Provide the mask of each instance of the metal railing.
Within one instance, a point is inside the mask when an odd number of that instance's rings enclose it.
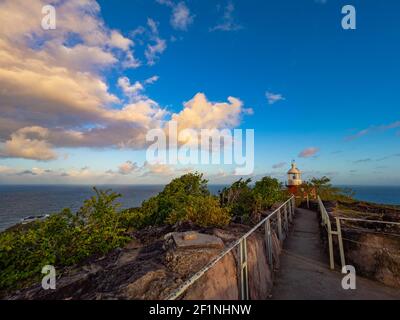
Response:
[[[286,233],[289,229],[289,224],[293,219],[295,212],[295,199],[293,195],[291,198],[284,203],[255,226],[243,236],[218,255],[207,265],[187,280],[177,289],[167,297],[167,300],[176,300],[181,296],[199,279],[218,263],[224,257],[235,249],[238,249],[238,273],[240,281],[240,286],[239,291],[241,300],[250,300],[249,283],[249,274],[247,248],[247,240],[252,234],[263,226],[264,226],[264,231],[267,254],[267,259],[272,271],[273,271],[273,254],[272,231],[272,220],[276,217],[276,222],[279,241],[282,243],[284,239],[284,230]],[[282,213],[283,215],[283,225],[282,222]]]
[[[338,240],[339,251],[342,269],[346,265],[344,249],[343,242],[342,229],[342,225],[341,221],[348,221],[368,223],[373,223],[395,225],[400,226],[400,222],[384,221],[374,220],[370,220],[357,218],[339,217],[341,216],[334,217],[336,226],[336,230],[332,230],[332,225],[330,217],[320,197],[318,195],[318,203],[319,211],[321,215],[321,225],[326,228],[328,240],[329,257],[330,267],[333,271],[335,269],[333,241],[333,235],[337,236]]]

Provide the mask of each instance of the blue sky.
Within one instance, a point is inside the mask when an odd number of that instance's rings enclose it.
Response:
[[[244,102],[232,128],[255,129],[255,176],[269,174],[283,180],[291,160],[295,159],[306,177],[328,175],[337,184],[399,184],[400,175],[397,168],[400,152],[399,91],[400,57],[400,3],[395,1],[273,0],[221,1],[187,0],[85,1],[87,6],[83,9],[73,1],[68,7],[61,1],[52,1],[58,10],[59,29],[50,36],[37,30],[30,9],[17,1],[0,6],[0,16],[18,9],[21,15],[29,15],[33,23],[11,32],[4,19],[0,28],[0,39],[17,38],[17,49],[0,45],[0,53],[16,51],[22,57],[35,49],[35,58],[55,69],[62,64],[75,73],[70,75],[81,90],[73,98],[85,96],[86,87],[89,105],[93,94],[95,112],[103,114],[103,104],[120,112],[127,105],[144,101],[156,111],[145,112],[146,127],[162,110],[167,113],[159,119],[163,122],[173,114],[179,115],[196,93],[204,93],[209,103],[227,103],[229,96]],[[135,138],[132,145],[122,148],[115,129],[117,114],[97,116],[92,110],[83,112],[81,106],[66,104],[66,108],[80,108],[68,118],[47,88],[39,87],[41,98],[20,95],[24,83],[17,87],[6,71],[15,67],[16,61],[0,66],[0,83],[6,92],[0,100],[4,110],[0,140],[0,183],[163,183],[182,173],[186,168],[146,167],[145,150]],[[79,29],[75,30],[65,21],[68,14],[82,15],[104,25],[101,30],[93,29],[90,35]],[[212,166],[192,168],[204,171],[213,183],[229,182],[239,178],[232,175],[231,169]],[[357,13],[357,30],[342,30],[342,6],[352,3]],[[128,78],[130,89],[137,80],[143,87],[142,97],[129,97],[121,86],[120,78]],[[72,95],[75,86],[67,89],[54,88],[56,94]],[[107,128],[107,136],[94,136],[93,128]],[[98,64],[88,60],[94,47],[99,57]],[[139,61],[138,65],[126,67],[129,54]],[[35,35],[34,45],[24,37],[28,31]],[[109,87],[92,88],[90,84],[100,81]],[[94,39],[95,31],[101,33],[105,40],[101,42]],[[28,74],[33,65],[25,64],[21,69]],[[35,70],[45,80],[48,70]],[[90,132],[86,142],[76,136]],[[91,81],[82,78],[82,70],[91,76]],[[111,35],[114,31],[120,36],[118,43]],[[44,52],[57,57],[57,61],[44,56]],[[76,21],[85,29],[86,19]],[[42,152],[20,152],[33,148]],[[156,52],[149,58],[150,46]],[[68,136],[72,130],[75,134],[75,140]],[[84,45],[84,51],[78,51],[78,45]],[[117,102],[105,95],[117,96]],[[103,98],[94,99],[99,91]],[[252,109],[252,114],[245,113],[245,109]],[[49,106],[47,110],[39,108],[44,105]],[[71,48],[67,53],[60,49]]]

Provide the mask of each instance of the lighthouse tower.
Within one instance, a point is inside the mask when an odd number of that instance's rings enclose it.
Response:
[[[289,192],[293,194],[296,194],[299,186],[302,185],[301,171],[297,168],[295,161],[293,161],[291,165],[291,169],[287,172],[288,176],[288,180],[287,185]]]

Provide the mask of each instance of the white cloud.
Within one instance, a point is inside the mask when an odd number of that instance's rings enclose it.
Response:
[[[53,160],[57,158],[56,153],[51,150],[51,146],[46,140],[48,137],[48,130],[44,128],[38,127],[28,127],[19,130],[11,135],[11,139],[5,142],[4,148],[0,153],[0,157],[22,158],[29,159],[39,160],[44,161]]]
[[[159,37],[158,26],[157,22],[150,18],[149,18],[147,22],[147,24],[150,30],[150,36],[149,34],[150,42],[145,51],[145,56],[147,60],[148,65],[152,66],[153,65],[154,65],[159,58],[159,55],[163,53],[166,50],[167,46],[166,40],[162,39]]]
[[[158,56],[163,53],[166,49],[167,45],[166,46],[166,41],[160,38],[155,38],[154,43],[148,45],[146,51],[145,50],[145,55],[147,59],[148,65],[154,65],[158,59]]]
[[[51,147],[108,146],[144,145],[142,139],[149,126],[159,126],[159,120],[165,113],[155,102],[145,97],[141,100],[137,99],[121,106],[121,100],[109,92],[108,85],[102,75],[103,68],[126,65],[137,66],[139,62],[133,54],[133,41],[123,36],[118,31],[107,29],[99,15],[100,8],[95,0],[83,0],[57,1],[57,29],[45,33],[33,12],[40,12],[44,1],[34,1],[8,0],[0,3],[0,104],[2,111],[0,115],[0,151],[3,156],[21,157],[30,159],[49,160],[57,158]],[[35,139],[27,139],[27,128],[38,127],[46,130],[46,134]],[[74,38],[80,38],[79,43],[68,46],[64,43],[74,43]],[[156,77],[145,80],[147,84],[154,83]],[[135,88],[124,88],[131,91]],[[24,149],[18,149],[22,144]]]
[[[140,92],[144,90],[144,86],[138,81],[136,81],[132,86],[128,77],[122,77],[118,79],[118,85],[123,91],[125,95],[129,97],[137,96],[141,93]]]
[[[274,169],[279,169],[285,167],[287,164],[287,162],[282,162],[275,164],[271,167]]]
[[[145,84],[152,84],[158,81],[159,80],[159,76],[153,76],[149,78],[144,81]]]
[[[184,105],[184,110],[172,115],[164,108],[145,94],[146,86],[158,81],[158,75],[141,81],[133,81],[121,74],[117,84],[126,96],[121,98],[110,92],[104,71],[109,68],[138,67],[140,63],[133,53],[134,41],[107,27],[100,16],[100,7],[95,0],[60,0],[55,2],[57,9],[57,30],[45,33],[33,12],[41,12],[41,7],[46,1],[2,0],[0,6],[0,156],[49,161],[58,158],[57,148],[126,148],[143,149],[146,145],[145,133],[154,128],[163,128],[171,117],[176,119],[182,126],[198,128],[210,128],[233,127],[240,123],[241,115],[249,112],[239,99],[230,97],[227,102],[209,102],[201,92]],[[166,42],[159,37],[158,24],[150,18],[144,33],[149,41],[146,53],[149,64],[154,64],[166,47]],[[81,172],[88,174],[87,170],[75,169],[71,172],[63,172],[63,176],[72,176]],[[74,39],[80,39],[75,44]]]
[[[298,156],[301,158],[309,158],[315,156],[316,156],[320,149],[315,147],[309,147],[311,148],[307,148],[300,152]]]
[[[348,141],[352,141],[365,136],[371,133],[382,132],[395,129],[400,128],[400,121],[396,121],[389,124],[382,125],[376,126],[371,126],[368,128],[359,131],[352,135],[346,137],[345,140]]]
[[[191,14],[190,10],[186,4],[186,3],[182,1],[177,3],[173,1],[169,0],[156,0],[159,4],[168,6],[172,9],[172,13],[171,15],[170,22],[172,27],[177,30],[185,31],[187,30],[189,25],[193,23],[194,19],[194,15]]]
[[[137,171],[138,167],[137,164],[132,162],[133,161],[127,161],[119,166],[119,170],[118,172],[123,175],[127,175],[133,173],[136,169]]]
[[[172,120],[177,122],[179,129],[184,129],[188,128],[195,129],[211,129],[232,128],[236,126],[240,123],[242,113],[246,111],[243,107],[243,102],[236,98],[232,97],[228,97],[228,102],[217,102],[215,103],[208,101],[204,93],[199,93],[194,96],[194,98],[184,104],[184,108],[180,113],[172,115]]]
[[[11,174],[15,173],[15,169],[7,166],[0,165],[0,175]]]
[[[193,23],[194,18],[191,14],[189,9],[185,3],[183,2],[179,2],[173,9],[172,15],[171,18],[171,24],[175,29],[180,30],[187,30],[188,26]]]
[[[270,92],[266,92],[266,96],[268,101],[268,104],[272,105],[280,101],[282,101],[287,100],[282,96],[284,95]]]
[[[243,29],[243,26],[239,24],[235,21],[234,15],[235,7],[233,3],[232,2],[228,2],[224,9],[223,15],[219,23],[215,26],[211,28],[210,27],[210,31],[235,31]]]

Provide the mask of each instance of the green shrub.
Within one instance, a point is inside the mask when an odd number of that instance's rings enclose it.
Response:
[[[257,181],[253,189],[254,194],[256,198],[260,204],[261,210],[265,210],[270,208],[274,204],[278,202],[284,201],[288,195],[283,191],[283,187],[281,183],[276,179],[269,177],[265,177],[258,181]]]
[[[255,186],[252,188],[250,187],[251,179],[244,180],[242,179],[234,183],[229,188],[224,188],[220,194],[220,202],[222,207],[228,207],[233,217],[239,217],[243,223],[254,223],[259,221],[262,211],[269,209],[274,203],[287,199],[287,194],[282,189],[281,183],[276,179],[265,177],[261,180],[256,182]]]
[[[181,221],[186,221],[190,220],[193,222],[203,226],[222,225],[229,223],[229,213],[227,209],[220,208],[218,201],[211,196],[207,188],[207,180],[203,180],[203,175],[198,173],[189,173],[171,181],[160,194],[144,202],[139,212],[136,213],[137,220],[134,226],[141,228],[152,225],[162,225],[167,223],[172,224]],[[211,211],[208,213],[205,212],[206,209]]]
[[[229,224],[230,220],[230,214],[228,208],[221,208],[218,199],[212,196],[203,196],[197,197],[189,196],[189,198],[186,206],[173,211],[171,213],[167,219],[166,222],[170,224],[174,224],[181,221],[191,221],[197,225],[205,227],[214,226],[223,226]]]
[[[252,188],[248,185],[251,183],[251,179],[245,180],[241,179],[234,183],[229,187],[223,189],[220,193],[220,200],[221,206],[229,209],[233,217],[239,217],[242,222],[249,223],[253,220],[259,211],[259,205],[255,197]]]
[[[333,201],[335,200],[347,202],[352,202],[353,200],[354,192],[349,189],[344,189],[332,186],[331,181],[328,177],[324,176],[321,178],[312,178],[309,182],[305,182],[301,188],[308,194],[319,195],[322,200],[327,201]]]
[[[96,254],[104,254],[117,247],[124,245],[129,239],[125,234],[130,228],[139,229],[149,226],[172,224],[182,221],[191,221],[200,226],[223,226],[228,224],[233,216],[240,217],[243,222],[257,222],[261,211],[276,202],[284,199],[285,195],[281,190],[281,186],[277,180],[267,177],[256,183],[254,188],[250,187],[250,179],[237,181],[220,193],[220,199],[211,195],[207,188],[207,182],[200,173],[189,173],[171,181],[160,194],[144,202],[141,207],[125,210],[119,212],[119,204],[115,201],[121,196],[108,190],[104,191],[94,189],[95,195],[84,202],[82,208],[75,214],[68,209],[53,215],[44,221],[36,222],[24,226],[20,225],[0,234],[0,290],[22,287],[40,279],[42,266],[53,265],[57,267],[62,267],[80,263],[86,258]]]
[[[0,289],[16,288],[26,282],[37,280],[41,275],[41,268],[46,265],[53,265],[57,267],[63,267],[77,263],[93,254],[103,254],[125,243],[128,239],[124,234],[124,230],[119,223],[120,216],[117,211],[118,205],[113,202],[120,196],[109,191],[99,191],[95,188],[96,196],[86,201],[77,214],[73,214],[69,209],[65,209],[61,213],[53,215],[44,221],[35,222],[28,226],[21,226],[0,234]]]

